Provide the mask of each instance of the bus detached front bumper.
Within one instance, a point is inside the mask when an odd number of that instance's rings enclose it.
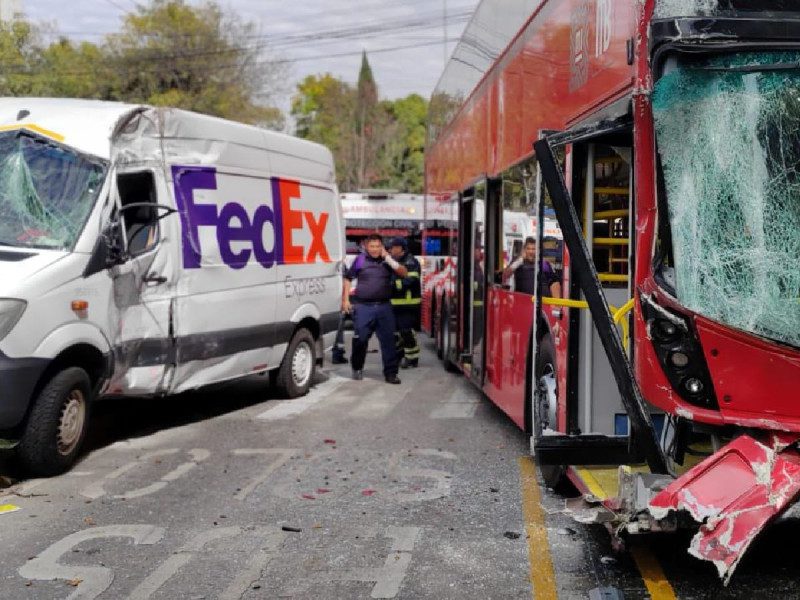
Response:
[[[797,434],[771,432],[759,440],[747,435],[742,435],[677,478],[649,473],[623,466],[618,469],[618,485],[615,496],[604,496],[601,488],[594,493],[590,487],[582,498],[567,501],[566,513],[582,524],[604,524],[612,534],[614,545],[622,544],[621,533],[636,534],[659,532],[671,532],[700,522],[700,527],[689,548],[689,553],[697,558],[713,562],[726,586],[742,558],[754,540],[766,527],[790,508],[800,498],[800,439]]]
[[[800,453],[797,448],[798,436],[794,434],[771,433],[768,440],[760,441],[746,435],[741,436],[674,481],[650,501],[649,512],[657,519],[665,517],[674,511],[684,511],[702,525],[692,541],[689,551],[695,557],[713,562],[727,585],[742,557],[754,540],[766,526],[788,509],[800,495]]]

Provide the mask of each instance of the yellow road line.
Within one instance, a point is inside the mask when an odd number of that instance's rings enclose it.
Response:
[[[523,511],[528,541],[530,569],[530,579],[533,589],[533,599],[538,600],[557,600],[558,596],[555,575],[545,521],[544,512],[541,505],[541,498],[535,463],[531,457],[520,457],[519,462],[522,490]]]
[[[8,504],[4,504],[6,505],[0,505],[0,515],[20,510],[20,507],[14,505]]]
[[[607,492],[596,478],[592,472],[587,469],[577,468],[577,472],[584,483],[585,483],[591,494],[600,500],[605,500],[608,496]]]
[[[667,579],[656,557],[646,548],[642,546],[638,546],[631,549],[631,553],[642,576],[643,580],[652,600],[677,600],[677,597],[671,585]]]

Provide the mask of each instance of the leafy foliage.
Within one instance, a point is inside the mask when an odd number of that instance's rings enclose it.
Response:
[[[255,25],[224,11],[213,1],[191,6],[186,0],[152,0],[147,4],[139,4],[135,12],[124,16],[120,32],[109,36],[100,44],[85,42],[77,43],[63,37],[48,45],[41,42],[43,30],[22,20],[0,24],[0,94],[89,98],[174,106],[274,128],[283,128],[283,115],[274,105],[274,94],[280,91],[286,72],[281,62],[264,60],[268,48],[259,36]]]
[[[337,178],[340,189],[345,192],[368,188],[389,188],[404,192],[422,192],[424,179],[424,151],[428,102],[416,93],[394,101],[378,100],[378,93],[371,69],[364,54],[359,75],[358,86],[354,86],[329,74],[308,77],[298,84],[291,111],[296,123],[296,135],[325,144],[333,151],[337,165]]]

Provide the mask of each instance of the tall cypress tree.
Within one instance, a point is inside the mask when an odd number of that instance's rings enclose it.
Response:
[[[357,179],[359,188],[368,187],[373,175],[370,171],[369,164],[373,163],[370,150],[375,133],[375,122],[378,103],[378,91],[367,56],[366,51],[362,51],[362,61],[358,79],[356,109],[356,120],[357,160],[358,164]]]

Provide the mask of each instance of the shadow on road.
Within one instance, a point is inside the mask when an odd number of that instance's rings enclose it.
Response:
[[[84,455],[122,440],[149,436],[160,431],[200,422],[273,400],[281,399],[277,391],[270,385],[268,376],[255,376],[169,397],[157,398],[111,398],[97,401],[93,406],[86,440],[82,451]],[[15,468],[12,451],[1,451],[0,456],[0,491],[3,487],[3,479],[18,480],[23,476]],[[326,373],[318,371],[313,384],[324,383],[329,377]]]

